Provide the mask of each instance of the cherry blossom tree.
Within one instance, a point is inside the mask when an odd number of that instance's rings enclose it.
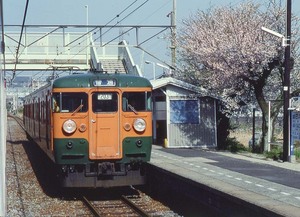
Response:
[[[178,35],[178,42],[179,51],[183,64],[182,66],[183,70],[176,75],[182,79],[187,80],[195,84],[206,88],[226,102],[227,107],[231,113],[235,110],[239,109],[241,105],[257,105],[261,108],[262,114],[262,133],[263,139],[260,144],[260,151],[262,151],[267,141],[267,133],[270,126],[273,134],[275,121],[283,104],[283,96],[284,50],[281,39],[278,38],[261,30],[262,26],[266,27],[280,33],[285,34],[285,17],[286,15],[285,6],[281,1],[275,0],[270,0],[261,5],[249,1],[240,5],[211,8],[207,11],[200,11],[183,21],[183,27]],[[294,17],[293,22],[292,55],[296,61],[299,54],[298,47],[299,35],[297,31],[299,30],[298,20]],[[293,90],[297,91],[299,82],[298,70],[292,70],[292,78]],[[274,100],[271,113],[271,122],[268,123],[268,100]]]

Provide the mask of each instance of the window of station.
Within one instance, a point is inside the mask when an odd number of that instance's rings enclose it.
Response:
[[[151,111],[151,92],[124,92],[122,98],[122,103],[123,111],[131,111],[135,112],[140,111]]]
[[[72,93],[66,92],[68,93],[53,93],[52,102],[52,108],[54,112],[68,113],[77,112],[87,112],[88,108],[88,95],[85,93],[77,92],[79,93]]]
[[[106,113],[117,112],[118,110],[118,93],[114,92],[97,92],[92,94],[92,104],[93,104],[92,108],[94,113]]]

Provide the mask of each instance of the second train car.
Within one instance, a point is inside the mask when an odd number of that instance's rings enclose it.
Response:
[[[145,163],[150,160],[152,139],[152,108],[151,95],[152,87],[150,82],[145,78],[123,74],[110,74],[102,72],[90,72],[85,74],[75,74],[59,78],[45,86],[25,97],[24,106],[24,124],[29,135],[57,166],[60,182],[63,187],[108,187],[145,184]]]

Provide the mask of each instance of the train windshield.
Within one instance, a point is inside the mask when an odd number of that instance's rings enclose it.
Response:
[[[151,92],[124,92],[122,96],[122,107],[123,111],[132,111],[135,113],[139,111],[151,111]]]
[[[92,108],[94,113],[107,112],[117,112],[118,110],[118,93],[114,92],[97,92],[92,94]]]
[[[72,112],[87,112],[88,108],[88,95],[85,93],[78,92],[74,93],[67,92],[63,92],[61,93],[53,93],[52,104],[52,108],[54,112],[60,112],[65,113]]]

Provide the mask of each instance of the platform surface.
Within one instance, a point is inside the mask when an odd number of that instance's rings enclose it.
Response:
[[[236,197],[283,216],[300,216],[300,163],[295,163],[271,161],[260,157],[252,157],[255,155],[235,154],[227,152],[220,152],[195,149],[168,149],[158,146],[153,146],[152,151],[151,164],[155,166],[171,172],[225,193],[232,196]]]

